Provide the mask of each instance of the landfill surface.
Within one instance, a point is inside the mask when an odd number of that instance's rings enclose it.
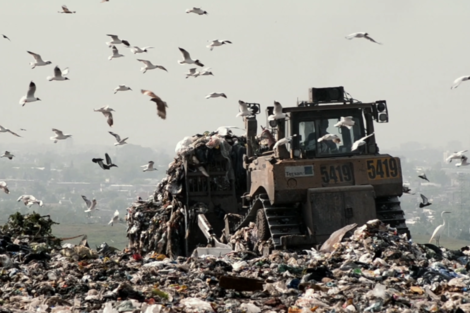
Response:
[[[104,242],[98,249],[89,248],[86,235],[76,244],[69,243],[76,238],[57,238],[50,232],[54,221],[49,217],[35,213],[23,215],[19,213],[10,216],[7,223],[0,230],[0,312],[143,312],[147,313],[170,312],[287,312],[291,313],[322,312],[470,312],[469,246],[453,251],[430,244],[416,244],[379,220],[372,220],[364,225],[348,225],[338,230],[320,247],[296,251],[271,250],[269,243],[256,243],[256,226],[252,223],[224,241],[234,250],[223,255],[193,255],[189,257],[180,257],[185,236],[184,220],[204,211],[200,206],[190,209],[187,216],[183,213],[182,182],[184,178],[183,160],[189,160],[187,170],[204,172],[208,161],[201,158],[200,149],[208,149],[228,158],[236,165],[235,155],[231,153],[239,143],[233,137],[229,140],[203,135],[195,137],[187,137],[177,145],[177,156],[168,169],[166,178],[158,185],[154,195],[148,200],[139,199],[126,210],[128,245],[122,252]]]

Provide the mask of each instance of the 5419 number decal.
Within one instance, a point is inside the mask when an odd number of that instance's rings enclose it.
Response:
[[[400,173],[398,163],[395,158],[381,158],[379,159],[367,160],[367,164],[368,178],[371,180],[383,179],[398,178],[400,177]]]
[[[329,184],[352,183],[353,179],[353,172],[352,167],[350,162],[345,164],[323,165],[319,168],[321,173],[323,183]]]

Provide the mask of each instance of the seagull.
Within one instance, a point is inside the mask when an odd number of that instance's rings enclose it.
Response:
[[[143,62],[145,66],[141,68],[141,72],[142,70],[144,74],[148,70],[156,69],[158,68],[168,72],[163,66],[159,65],[154,65],[149,61],[147,60],[137,59],[138,61]]]
[[[29,51],[26,52],[30,54],[34,57],[35,61],[36,62],[31,62],[30,64],[32,67],[33,70],[36,66],[43,66],[51,64],[51,61],[43,61],[40,55]]]
[[[222,40],[214,39],[216,40],[212,40],[210,44],[207,47],[212,51],[214,47],[221,46],[228,43],[228,44],[232,44],[232,42],[228,40]]]
[[[34,96],[36,90],[36,86],[34,82],[32,80],[29,85],[29,88],[26,96],[24,96],[20,99],[19,104],[23,104],[21,105],[23,106],[27,103],[38,101],[40,101],[42,100]]]
[[[109,223],[112,227],[114,223],[118,222],[119,218],[119,212],[117,209],[114,214],[114,215],[111,220],[108,224],[109,226]]]
[[[108,37],[109,35],[112,39],[112,41],[108,42],[105,43],[109,46],[112,46],[118,44],[122,44],[122,41],[117,37],[119,36],[115,35],[107,34]]]
[[[205,97],[207,99],[221,97],[227,98],[227,96],[223,93],[218,93],[214,92],[210,94]]]
[[[447,163],[451,163],[453,159],[461,159],[461,158],[463,155],[463,153],[469,151],[467,150],[463,150],[461,151],[455,152],[446,158],[446,161]]]
[[[55,144],[59,140],[64,140],[72,136],[73,135],[67,134],[63,134],[63,132],[57,129],[52,129],[52,131],[56,133],[56,135],[51,137],[50,136],[50,140],[53,140]]]
[[[157,169],[153,167],[154,163],[153,161],[149,161],[148,164],[142,166],[140,167],[144,167],[143,172],[150,171],[152,171],[157,170]]]
[[[430,182],[428,178],[427,179],[426,174],[423,173],[423,174],[417,176],[420,178],[429,182]]]
[[[11,131],[11,130],[0,125],[0,133],[8,132],[12,134],[13,135],[17,136],[18,137],[22,137],[16,133]]]
[[[279,147],[277,146],[285,145],[291,142],[292,138],[297,136],[297,134],[294,134],[294,135],[287,137],[285,137],[279,140],[274,144],[273,149],[274,150],[275,150]]]
[[[137,46],[133,46],[130,50],[135,54],[140,53],[145,53],[143,52],[147,53],[148,52],[147,50],[155,47],[145,47],[141,48]]]
[[[9,39],[7,40],[11,41],[6,35],[2,34],[2,35],[4,39]]]
[[[178,62],[180,64],[195,64],[201,67],[204,67],[204,65],[197,60],[192,60],[189,53],[184,49],[182,48],[178,48],[181,52],[183,54],[184,60],[181,61],[180,59]]]
[[[419,207],[422,208],[428,206],[430,206],[432,203],[432,201],[429,201],[427,197],[422,194],[420,194],[421,198],[422,201],[420,202]]]
[[[194,7],[190,9],[188,9],[187,8],[186,13],[194,13],[200,15],[208,14],[207,11],[205,11],[199,8],[195,7]]]
[[[124,55],[120,54],[119,53],[118,49],[113,45],[112,47],[113,55],[109,56],[108,59],[111,60],[115,58],[124,57]]]
[[[206,76],[210,75],[214,76],[214,75],[210,70],[210,68],[206,68],[208,69],[204,69],[202,72],[201,71],[199,75],[202,76]]]
[[[374,134],[374,133],[371,134],[361,138],[353,143],[352,148],[351,146],[351,151],[355,151],[356,150],[361,146],[365,145],[366,144],[365,140],[370,137],[375,135]]]
[[[77,13],[74,11],[70,11],[67,7],[66,5],[62,5],[62,10],[64,11],[58,11],[58,13],[63,13],[68,14]]]
[[[8,188],[7,183],[3,181],[1,181],[0,184],[0,189],[4,189],[2,190],[7,194],[11,193],[10,192]]]
[[[318,143],[319,142],[326,140],[330,140],[338,144],[342,141],[341,140],[336,134],[327,134],[318,139]]]
[[[2,155],[0,157],[5,157],[11,160],[13,159],[14,155],[9,152],[10,151],[4,151],[6,152]]]
[[[95,210],[99,210],[96,207],[97,203],[96,199],[93,199],[91,202],[86,196],[82,195],[81,197],[85,202],[87,206],[87,210],[83,211],[86,213],[91,212]]]
[[[111,167],[118,167],[117,165],[113,164],[111,159],[107,153],[105,153],[106,162],[108,163],[103,163],[103,159],[99,158],[94,158],[93,157],[92,162],[99,164],[100,167],[104,170],[110,170]]]
[[[26,129],[20,128],[20,131],[26,131]]]
[[[57,65],[54,69],[54,76],[49,76],[48,75],[47,80],[52,81],[54,80],[59,81],[69,80],[69,78],[65,76],[68,74],[69,70],[68,68],[64,69],[64,71],[61,71],[59,67]]]
[[[197,77],[202,73],[198,72],[197,73],[197,68],[191,68],[190,70],[189,68],[189,73],[186,74],[186,78],[191,77]]]
[[[354,127],[355,122],[353,119],[353,117],[351,116],[343,117],[343,115],[340,119],[340,121],[333,126],[338,127],[346,127],[349,129],[351,129],[353,125]]]
[[[94,112],[99,112],[103,113],[103,115],[107,118],[107,122],[110,127],[114,126],[113,125],[113,118],[112,111],[114,111],[115,110],[109,107],[110,106],[106,106],[98,109],[94,109]]]
[[[121,137],[117,134],[110,131],[108,132],[116,138],[116,143],[114,143],[115,146],[127,144],[126,140],[129,138],[127,137],[123,139],[121,139]]]
[[[130,43],[126,40],[121,40],[122,44],[126,46],[127,48],[131,48]]]
[[[17,202],[23,201],[24,205],[28,206],[29,207],[33,205],[34,204],[38,204],[41,208],[43,205],[43,201],[39,200],[37,200],[34,196],[30,195],[21,195],[17,200]]]
[[[248,109],[247,105],[244,101],[240,100],[239,101],[239,108],[240,112],[235,116],[238,117],[242,116],[243,117],[251,116],[254,114],[249,110]]]
[[[460,77],[456,79],[455,80],[452,86],[451,85],[451,89],[454,89],[458,87],[463,81],[466,81],[470,79],[470,76],[463,76],[461,77]]]
[[[119,86],[114,89],[114,94],[115,94],[119,91],[124,91],[131,90],[131,91],[133,90],[129,87],[125,85],[117,85]]]
[[[142,89],[141,92],[142,94],[147,95],[151,97],[150,101],[152,101],[156,103],[157,109],[157,115],[163,119],[166,119],[166,108],[168,107],[166,102],[164,102],[161,98],[156,95],[151,91]]]
[[[357,33],[353,33],[345,37],[345,38],[350,40],[356,38],[364,38],[369,40],[373,42],[381,45],[383,43],[380,43],[376,41],[370,37],[369,37],[368,33],[364,32],[355,32]]]
[[[279,102],[275,101],[274,102],[274,107],[273,114],[268,117],[268,121],[274,120],[283,119],[285,118],[285,114],[282,111],[282,106]]]
[[[466,156],[462,155],[461,159],[460,157],[461,161],[461,162],[456,164],[455,166],[457,167],[470,165],[470,163],[466,162],[468,161],[468,158]]]

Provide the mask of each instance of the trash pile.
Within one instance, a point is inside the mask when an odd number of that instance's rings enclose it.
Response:
[[[470,247],[452,251],[429,244],[414,244],[376,219],[360,227],[350,225],[338,231],[319,249],[296,251],[275,251],[263,257],[248,251],[234,252],[218,257],[208,255],[172,258],[153,250],[142,254],[128,249],[120,251],[104,243],[96,250],[89,248],[85,236],[78,245],[67,243],[60,246],[42,241],[43,249],[38,252],[36,243],[22,238],[27,232],[36,236],[38,230],[25,221],[36,220],[36,225],[48,225],[52,223],[48,218],[14,215],[2,229],[0,235],[0,312],[101,312],[105,313],[126,312],[226,312],[230,313],[247,312],[297,312],[470,312]],[[348,238],[342,238],[348,230],[352,233]],[[44,228],[44,234],[51,234]]]

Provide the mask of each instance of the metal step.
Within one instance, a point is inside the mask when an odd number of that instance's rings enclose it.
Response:
[[[382,198],[376,199],[376,208],[377,218],[378,218],[385,223],[390,225],[392,227],[396,227],[400,234],[406,233],[409,239],[410,237],[411,239],[409,230],[406,226],[406,220],[404,211],[401,209],[400,202],[398,197],[390,197],[386,198]]]
[[[298,216],[296,210],[290,207],[274,207],[270,205],[268,201],[264,201],[263,205],[266,216],[271,234],[272,240],[275,248],[281,247],[281,237],[288,235],[301,235],[300,228],[301,227]]]

